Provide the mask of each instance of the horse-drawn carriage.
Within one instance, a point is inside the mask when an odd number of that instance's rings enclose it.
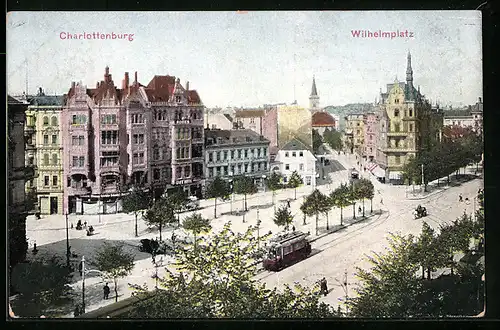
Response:
[[[167,245],[165,242],[152,239],[141,239],[140,241],[139,250],[142,252],[150,253],[151,255],[154,251],[154,254],[166,254],[166,253],[168,249]]]
[[[415,209],[414,214],[415,219],[418,219],[427,216],[427,212],[426,208],[419,205],[417,205],[419,206]]]

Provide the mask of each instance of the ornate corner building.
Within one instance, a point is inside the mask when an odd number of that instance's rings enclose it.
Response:
[[[97,83],[95,88],[89,88],[80,83],[73,83],[65,98],[65,105],[62,112],[62,127],[64,146],[64,211],[71,213],[85,213],[84,203],[98,203],[99,213],[112,213],[120,211],[120,198],[133,186],[139,186],[154,192],[157,196],[174,187],[180,186],[191,195],[201,196],[203,183],[204,125],[204,107],[197,92],[189,89],[189,81],[184,88],[180,83],[180,79],[172,76],[154,76],[148,85],[139,84],[136,71],[133,83],[129,81],[129,73],[125,73],[121,88],[116,88],[108,67],[106,67],[103,80]]]

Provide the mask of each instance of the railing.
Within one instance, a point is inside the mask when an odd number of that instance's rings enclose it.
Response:
[[[388,133],[387,131],[387,136],[407,136],[409,132],[401,131],[398,132],[394,131],[389,131]]]

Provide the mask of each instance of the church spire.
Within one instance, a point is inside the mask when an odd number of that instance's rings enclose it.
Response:
[[[312,85],[311,96],[318,96],[317,91],[315,80],[315,76],[313,74],[313,81]]]
[[[315,76],[313,74],[313,80],[311,94],[309,98],[310,102],[310,108],[312,112],[318,111],[319,105],[319,97],[317,91],[315,80]]]

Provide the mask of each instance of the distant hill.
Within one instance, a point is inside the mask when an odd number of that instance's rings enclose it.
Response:
[[[345,121],[344,117],[349,114],[358,113],[362,113],[373,112],[376,110],[374,105],[371,103],[355,103],[353,104],[349,104],[341,106],[329,106],[325,107],[325,110],[330,113],[339,116],[340,120],[339,126],[341,130],[345,127]]]

